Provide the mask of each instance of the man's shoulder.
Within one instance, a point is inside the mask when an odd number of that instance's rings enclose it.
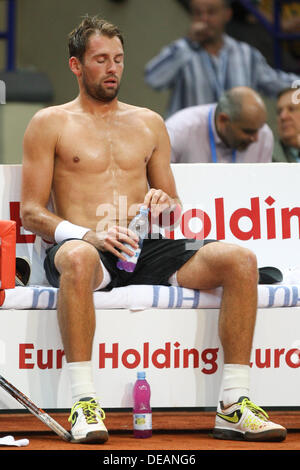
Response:
[[[284,162],[286,163],[290,161],[289,159],[288,148],[284,146],[280,140],[279,139],[275,139],[274,145],[273,156],[273,161],[276,162]]]
[[[257,142],[256,142],[258,147],[269,148],[273,148],[274,144],[274,135],[272,130],[268,123],[266,123],[259,129]]]
[[[69,113],[68,108],[68,104],[63,105],[56,105],[45,107],[39,110],[33,115],[28,124],[24,134],[24,140],[34,138],[38,135],[45,137],[46,135],[55,139],[60,134],[63,127],[68,117]]]
[[[269,125],[266,123],[265,123],[260,130],[261,138],[265,139],[266,138],[270,138],[268,139],[274,141],[274,137],[273,132]]]
[[[58,105],[54,105],[46,107],[43,108],[37,111],[33,117],[32,121],[35,121],[41,124],[44,122],[50,124],[51,122],[56,123],[61,122],[62,119],[65,119],[67,114],[70,109],[70,103],[65,103],[67,104]]]
[[[249,51],[257,51],[257,48],[244,41],[239,40],[227,34],[225,34],[224,37],[224,41],[226,46],[230,49],[230,48],[235,49],[238,47],[240,49],[242,48],[243,50],[247,49]]]
[[[119,102],[120,110],[123,111],[136,114],[137,115],[144,115],[148,117],[155,115],[158,115],[158,113],[151,109],[147,107],[144,107],[130,104],[122,102]]]
[[[157,112],[151,109],[146,107],[142,107],[125,103],[120,103],[120,111],[134,118],[143,120],[146,123],[156,123],[160,124],[160,123],[164,122],[164,120],[162,116]]]
[[[203,105],[198,105],[185,108],[178,111],[174,114],[169,117],[166,121],[167,126],[176,126],[178,123],[181,127],[182,123],[186,127],[200,126],[199,125],[207,122],[208,115],[210,110],[212,106],[215,107],[215,103],[214,105],[208,104]]]

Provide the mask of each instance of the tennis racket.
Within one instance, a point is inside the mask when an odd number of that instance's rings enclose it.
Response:
[[[34,403],[14,386],[10,383],[2,376],[0,374],[0,386],[4,389],[14,398],[26,408],[35,416],[39,419],[47,426],[58,435],[62,438],[67,441],[71,441],[72,438],[70,433],[67,431],[56,421],[42,409],[37,407]]]

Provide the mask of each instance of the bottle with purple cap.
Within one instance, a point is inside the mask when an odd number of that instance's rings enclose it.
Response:
[[[118,269],[127,271],[128,272],[133,272],[136,266],[142,247],[144,238],[147,236],[149,229],[148,215],[149,209],[142,205],[139,212],[132,220],[128,228],[137,234],[139,238],[139,247],[135,250],[133,255],[131,256],[126,253],[123,254],[126,258],[126,261],[120,260],[117,263]],[[125,245],[133,252],[133,247],[128,244]]]

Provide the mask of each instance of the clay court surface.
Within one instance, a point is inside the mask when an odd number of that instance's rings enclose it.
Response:
[[[270,419],[283,425],[289,430],[285,441],[277,443],[256,443],[236,441],[223,441],[212,438],[211,433],[214,423],[214,412],[196,411],[168,411],[153,411],[153,437],[146,439],[134,439],[132,431],[132,416],[130,412],[107,412],[105,421],[110,433],[110,439],[103,445],[73,444],[65,441],[55,434],[42,422],[26,411],[21,413],[0,413],[0,437],[7,435],[13,435],[16,440],[25,438],[29,439],[29,445],[21,448],[0,446],[0,451],[10,452],[9,457],[20,462],[34,462],[35,457],[47,456],[51,461],[51,457],[67,459],[72,466],[77,462],[82,464],[83,460],[88,456],[87,462],[99,465],[124,465],[128,468],[154,464],[154,459],[159,459],[157,464],[169,464],[169,460],[174,456],[182,459],[181,464],[192,466],[200,464],[204,454],[208,453],[216,457],[223,455],[223,451],[255,451],[248,455],[253,455],[259,452],[259,456],[263,459],[272,452],[272,457],[280,458],[287,455],[287,451],[300,451],[300,411],[268,411]],[[68,430],[68,413],[48,410],[49,414]],[[135,464],[128,465],[128,461],[118,460],[125,456],[136,458]],[[46,459],[43,464],[48,464]],[[275,451],[286,451],[281,453]],[[167,457],[167,461],[162,460]]]

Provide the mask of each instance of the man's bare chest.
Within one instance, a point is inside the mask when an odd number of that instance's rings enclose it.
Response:
[[[103,170],[115,166],[125,170],[130,168],[134,165],[138,165],[145,164],[151,156],[155,146],[154,140],[152,134],[146,127],[134,122],[85,122],[75,121],[65,126],[62,130],[57,144],[56,153],[61,163],[70,168],[83,166],[86,170]]]

